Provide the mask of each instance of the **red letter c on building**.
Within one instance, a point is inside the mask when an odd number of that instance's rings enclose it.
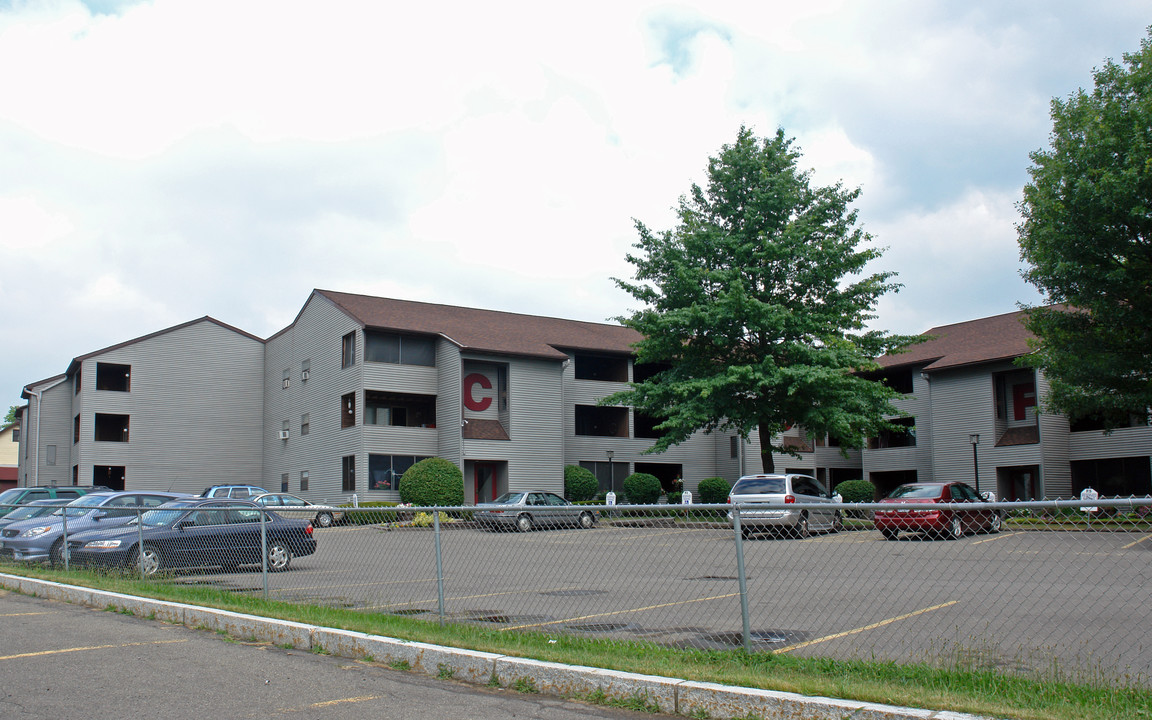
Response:
[[[474,385],[480,385],[483,389],[488,390],[492,388],[492,384],[485,375],[478,373],[471,373],[465,377],[463,381],[464,389],[464,404],[467,409],[477,412],[482,412],[488,409],[492,402],[492,397],[485,397],[478,399],[474,398],[472,392]]]

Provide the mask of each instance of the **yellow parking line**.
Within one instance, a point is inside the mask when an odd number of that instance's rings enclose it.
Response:
[[[789,652],[827,641],[837,639],[888,625],[898,621],[910,618],[936,610],[945,608],[959,603],[961,601],[950,601],[945,603],[926,608],[851,630],[826,636],[805,642],[774,650],[772,654],[779,654]]]
[[[444,598],[449,601],[472,600],[486,598],[531,593],[535,593],[558,592],[578,589],[578,586],[555,588],[548,590],[526,589],[510,591],[487,593],[464,596],[455,596]],[[365,606],[361,609],[367,610],[384,609],[394,607],[407,607],[412,605],[431,604],[437,601],[433,599],[429,599],[424,601],[388,603],[380,605]]]
[[[1152,535],[1145,535],[1145,536],[1133,542],[1123,546],[1121,549],[1129,549],[1140,543],[1152,538]]]
[[[54,614],[50,612],[23,612],[21,613],[6,613],[0,614],[0,617],[17,617],[26,616],[41,615]]]
[[[0,656],[0,661],[66,653],[97,650],[122,648],[151,645],[167,644],[187,642],[189,640],[183,639],[172,640],[156,641],[81,647],[69,648],[28,653],[5,656]]]
[[[627,610],[608,612],[569,618],[539,623],[528,624],[511,627],[501,628],[501,631],[515,630],[588,620],[590,619],[628,614],[692,603],[737,597],[740,593],[731,593],[722,595],[675,602],[665,603]]]
[[[310,704],[308,708],[317,708],[328,707],[348,703],[357,703],[381,699],[386,696],[376,695],[363,696],[326,701]]]
[[[977,541],[970,543],[971,545],[975,545],[1007,538],[1024,534],[1021,532],[1016,532],[1012,533],[999,534],[996,536]]]

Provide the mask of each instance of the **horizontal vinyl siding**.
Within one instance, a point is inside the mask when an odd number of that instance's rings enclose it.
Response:
[[[509,429],[510,441],[463,440],[463,454],[467,461],[507,461],[507,485],[509,490],[539,489],[563,494],[563,475],[564,457],[562,403],[562,364],[556,361],[513,359],[508,363]]]
[[[27,484],[52,485],[72,485],[71,468],[74,457],[72,411],[73,385],[70,380],[42,392],[42,415],[40,419],[40,438],[36,438],[35,412],[27,413],[32,425],[27,428],[29,441],[33,443],[28,458],[29,463],[35,460],[35,465],[26,466]],[[56,465],[47,467],[46,463],[47,445],[56,445]],[[36,398],[30,399],[30,410],[38,411]],[[87,478],[81,475],[81,484],[90,484],[90,473]],[[25,484],[25,479],[22,473],[18,483]]]
[[[457,465],[463,471],[464,465],[461,427],[462,417],[462,363],[459,348],[446,340],[442,339],[437,342],[437,426],[438,426],[436,455]]]
[[[367,485],[367,454],[363,446],[363,335],[357,323],[322,296],[314,294],[301,312],[294,326],[267,342],[265,385],[267,397],[263,438],[265,457],[264,486],[270,490],[279,490],[282,474],[288,473],[290,490],[314,501],[343,502],[350,500],[351,493],[342,492],[342,456],[356,455],[357,493],[364,498]],[[356,392],[357,425],[341,429],[341,396]],[[356,331],[356,363],[348,368],[341,367],[343,335]],[[302,470],[309,473],[309,490],[302,493],[298,487]],[[310,416],[310,434],[301,435],[301,416],[306,413]],[[284,419],[289,421],[290,437],[287,441],[278,440]],[[310,376],[307,382],[301,381],[301,363],[310,360]],[[283,371],[290,369],[291,385],[283,389]]]
[[[980,433],[978,452],[980,477],[989,479],[988,487],[981,485],[981,490],[990,490],[995,476],[995,411],[994,392],[991,369],[981,369],[933,374],[931,384],[932,423],[931,444],[932,466],[934,470],[932,481],[962,481],[970,484],[974,481],[973,452],[969,434]],[[871,453],[866,453],[866,464]]]
[[[125,489],[164,490],[198,493],[209,484],[227,482],[251,483],[260,480],[262,468],[261,436],[263,397],[263,343],[206,320],[83,360],[80,484],[90,482],[94,465],[125,466]],[[94,419],[96,413],[129,415],[129,443],[94,441]],[[101,362],[131,365],[130,392],[96,390],[96,365]]]

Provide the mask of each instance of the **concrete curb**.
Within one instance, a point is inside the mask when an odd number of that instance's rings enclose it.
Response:
[[[224,632],[238,639],[250,639],[356,659],[364,659],[429,675],[483,685],[496,683],[505,688],[526,689],[555,696],[636,702],[661,713],[722,719],[754,717],[773,720],[989,720],[983,717],[947,711],[934,711],[738,687],[554,663],[434,645],[133,596],[0,573],[0,586],[23,594],[133,614],[138,617]]]

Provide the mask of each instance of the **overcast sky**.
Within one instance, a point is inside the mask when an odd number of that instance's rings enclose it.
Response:
[[[1092,86],[1091,69],[1136,49],[1152,21],[1148,0],[884,2],[742,0],[738,2],[430,2],[246,0],[0,1],[0,405],[18,404],[22,386],[61,373],[76,356],[206,315],[264,338],[286,327],[315,288],[594,321],[626,314],[637,306],[610,278],[632,276],[625,256],[636,240],[633,218],[657,230],[673,227],[672,208],[693,182],[704,183],[706,162],[746,124],[762,137],[781,127],[796,140],[817,183],[860,186],[860,223],[887,252],[871,269],[896,271],[904,289],[881,300],[873,327],[904,333],[1005,312],[1041,299],[1021,279],[1015,228],[1030,152],[1047,146],[1050,100]]]

